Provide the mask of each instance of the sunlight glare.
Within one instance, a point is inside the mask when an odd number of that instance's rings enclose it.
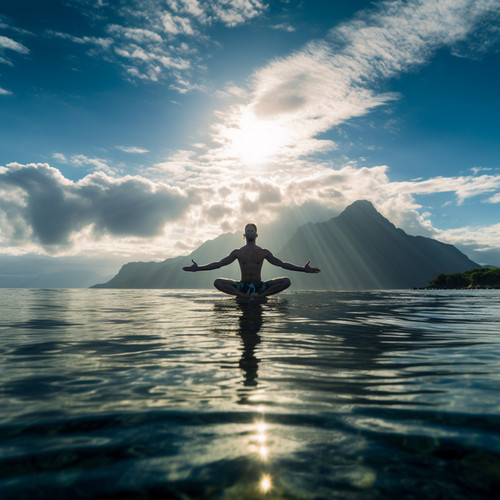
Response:
[[[275,120],[262,120],[257,118],[252,111],[247,110],[243,114],[239,123],[239,128],[235,130],[234,135],[231,139],[234,152],[245,164],[260,164],[270,159],[279,152],[280,148],[285,144],[286,138],[286,131],[285,127]]]
[[[259,422],[258,424],[257,422],[256,428],[259,434],[264,434],[267,428],[267,426],[265,422]]]
[[[258,452],[262,460],[266,460],[268,458],[269,452],[268,448],[265,445],[267,438],[266,434],[267,426],[265,422],[261,421],[256,423],[256,431],[257,429],[256,441],[259,443],[258,448]]]
[[[260,488],[263,493],[267,493],[271,488],[272,484],[271,483],[271,477],[268,475],[264,475],[261,480],[260,484]]]

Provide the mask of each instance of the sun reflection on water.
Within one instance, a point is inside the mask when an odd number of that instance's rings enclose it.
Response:
[[[269,457],[269,450],[266,444],[268,439],[267,434],[268,426],[264,420],[264,409],[261,407],[258,408],[260,416],[258,421],[256,421],[255,426],[256,436],[255,434],[255,439],[259,444],[257,450],[260,460],[267,461]],[[272,485],[271,478],[270,474],[266,473],[261,477],[259,485],[259,489],[262,493],[266,493],[270,490]]]
[[[260,447],[259,452],[260,457],[264,460],[267,460],[269,452],[267,447],[263,445],[263,446]]]
[[[260,332],[264,323],[264,311],[261,304],[241,304],[238,319],[238,333],[242,342],[239,366],[243,373],[242,387],[237,388],[238,404],[250,405],[256,410],[255,417],[250,429],[249,438],[246,444],[249,455],[256,459],[255,465],[259,474],[252,481],[253,494],[260,498],[272,489],[272,477],[270,473],[270,447],[273,443],[269,443],[269,425],[265,420],[265,404],[258,404],[258,400],[268,400],[264,390],[259,389],[258,372],[260,359],[256,356],[261,347],[262,338]]]
[[[272,486],[271,477],[267,474],[263,476],[260,482],[260,490],[264,493],[265,493],[269,492]]]
[[[266,444],[268,439],[266,432],[268,428],[267,424],[263,420],[262,414],[264,410],[260,409],[261,416],[259,418],[255,423],[253,428],[255,432],[252,437],[250,443],[252,452],[257,454],[261,460],[266,461],[269,457],[269,450]]]

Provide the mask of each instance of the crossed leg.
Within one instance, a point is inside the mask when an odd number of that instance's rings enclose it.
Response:
[[[219,278],[214,281],[214,287],[220,291],[227,294],[233,295],[239,297],[248,297],[246,294],[238,290],[237,287],[238,282],[230,279]]]
[[[249,296],[237,289],[238,282],[233,280],[227,279],[219,278],[214,281],[214,287],[221,291],[221,292],[239,297],[243,297],[248,298]],[[266,290],[260,294],[253,294],[251,295],[262,297],[272,295],[280,292],[288,288],[292,284],[289,278],[283,277],[285,278],[278,278],[267,281],[268,285]]]
[[[283,278],[278,278],[271,280],[267,282],[269,286],[260,296],[267,296],[275,294],[280,292],[288,288],[291,284],[290,278],[285,277],[281,277]]]

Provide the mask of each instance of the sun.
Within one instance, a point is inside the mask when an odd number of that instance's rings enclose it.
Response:
[[[250,164],[262,164],[276,156],[285,144],[287,136],[287,128],[277,120],[265,120],[257,118],[251,110],[246,110],[241,116],[239,123],[237,128],[233,129],[233,133],[230,139],[233,152],[243,163]]]

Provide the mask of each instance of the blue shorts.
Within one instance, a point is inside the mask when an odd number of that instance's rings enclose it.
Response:
[[[253,293],[261,294],[268,289],[270,285],[269,282],[260,281],[254,282],[245,282],[241,281],[237,283],[236,287],[238,291],[251,295]]]

